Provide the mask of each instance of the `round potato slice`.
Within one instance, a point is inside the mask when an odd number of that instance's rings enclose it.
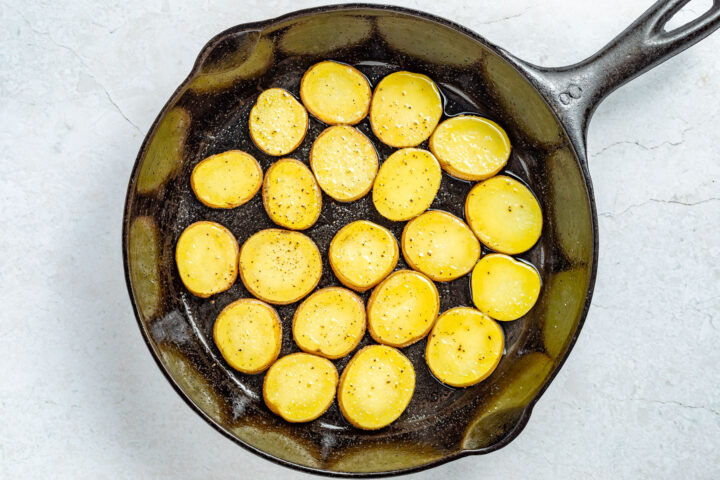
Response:
[[[426,347],[426,361],[433,374],[442,382],[455,387],[467,387],[478,383],[488,377],[498,365],[503,353],[504,343],[504,333],[495,321],[475,309],[467,307],[456,307],[441,314],[431,332]]]
[[[472,272],[471,285],[473,301],[476,307],[482,312],[496,320],[505,321],[515,320],[525,315],[535,304],[539,295],[541,284],[540,276],[537,270],[531,265],[503,254],[490,254],[485,256],[477,263]]]
[[[216,320],[213,329],[213,339],[223,357],[231,367],[243,373],[252,374],[261,372],[268,368],[277,358],[282,344],[282,328],[280,318],[274,308],[264,302],[254,299],[244,298],[231,303],[221,311]]]
[[[240,274],[244,285],[253,295],[269,303],[281,305],[293,303],[301,299],[316,287],[322,274],[322,261],[318,248],[312,240],[302,233],[277,229],[267,229],[256,233],[245,242],[240,250]]]
[[[295,353],[283,357],[273,364],[266,374],[263,385],[263,397],[266,404],[271,411],[286,420],[294,423],[311,421],[322,415],[330,406],[334,398],[338,383],[338,373],[333,363],[325,358],[305,353]]]
[[[429,142],[429,146],[446,172],[458,178],[472,181],[483,180],[497,174],[506,164],[509,158],[511,150],[510,141],[505,131],[496,123],[483,117],[468,115],[461,115],[444,121],[434,131]]]
[[[228,209],[237,207],[249,201],[258,191],[262,183],[263,173],[259,164],[253,156],[245,152],[237,150],[232,150],[208,157],[196,165],[191,174],[191,186],[198,200],[208,207]]]
[[[323,131],[316,139],[311,149],[309,158],[311,167],[322,190],[331,197],[340,202],[348,202],[356,200],[367,194],[372,187],[378,168],[378,159],[376,150],[369,139],[361,131],[349,126],[332,126]]]
[[[378,83],[371,102],[370,113],[370,120],[372,129],[375,134],[383,143],[397,148],[417,146],[429,137],[437,125],[443,112],[442,98],[436,85],[430,78],[424,75],[405,71],[399,71],[386,76]]]
[[[238,244],[232,233],[226,228],[218,223],[207,221],[199,221],[188,226],[181,235],[176,246],[176,262],[181,279],[184,285],[193,295],[204,298],[229,289],[236,280],[238,271]]]
[[[343,415],[353,426],[367,430],[373,430],[383,428],[397,419],[407,407],[414,392],[415,384],[415,372],[411,362],[397,349],[382,345],[371,345],[362,349],[355,354],[342,373],[338,390],[338,404]]]
[[[468,226],[462,220],[447,212],[431,210],[415,218],[407,223],[403,231],[401,242],[404,258],[412,268],[425,274],[433,280],[438,281],[448,281],[453,280],[470,272],[480,256],[480,244]]]
[[[365,333],[366,317],[364,303],[358,295],[346,289],[338,287],[330,287],[316,291],[302,302],[295,312],[292,326],[294,339],[299,348],[308,353],[314,353],[332,359],[340,358],[351,352],[358,344]]]
[[[249,129],[252,140],[259,148],[269,155],[278,156],[286,155],[296,149],[301,143],[305,136],[308,126],[308,114],[304,107],[286,90],[279,88],[272,88],[262,92],[250,112],[249,123]]]
[[[539,204],[533,193],[522,183],[508,176],[498,175],[474,186],[467,196],[465,206],[465,216],[474,233],[484,245],[500,253],[517,254],[529,250],[540,237],[543,223],[542,214]]]
[[[422,213],[430,207],[439,189],[442,177],[440,165],[434,156],[428,151],[415,148],[406,148],[397,151],[390,155],[381,166],[373,187],[373,201],[376,208],[381,215],[393,221],[403,221],[408,220]]]
[[[361,220],[349,224],[339,230],[332,240],[329,249],[329,258],[330,264],[336,276],[343,284],[352,289],[361,292],[373,287],[388,275],[395,267],[398,261],[399,253],[397,242],[390,231],[372,222]]]
[[[263,204],[271,220],[278,225],[293,230],[304,230],[315,224],[321,212],[322,204],[322,197],[321,192],[310,169],[303,163],[297,160],[289,158],[284,158],[277,161],[267,170],[263,184]]]
[[[369,82],[363,74],[352,66],[332,61],[324,61],[314,65],[307,70],[303,76],[300,87],[301,100],[309,112],[323,122],[329,125],[336,125],[341,124],[354,125],[361,121],[368,113],[371,96],[371,88]]]
[[[436,320],[439,309],[439,293],[433,282],[423,274],[410,270],[399,270],[389,276],[374,289],[367,306],[368,324],[371,336],[379,343],[397,347],[406,347],[416,342],[427,335]]]

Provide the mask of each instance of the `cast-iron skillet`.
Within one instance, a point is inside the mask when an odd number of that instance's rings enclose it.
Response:
[[[619,86],[707,36],[720,25],[720,0],[698,19],[667,33],[663,26],[688,0],[657,2],[634,23],[597,54],[574,66],[550,69],[527,64],[461,26],[434,16],[402,8],[357,4],[320,7],[289,14],[276,19],[234,27],[213,38],[203,49],[191,72],[160,113],[141,148],[129,184],[123,224],[123,252],[128,285],[139,325],[150,351],[177,392],[217,430],[249,450],[284,465],[315,473],[364,476],[403,473],[427,468],[469,454],[487,453],[507,445],[525,427],[533,406],[568,356],[588,311],[596,273],[598,246],[596,211],[587,167],[586,128],[597,103]],[[391,427],[367,433],[349,426],[335,404],[321,418],[307,424],[288,424],[269,412],[260,397],[262,376],[237,374],[222,360],[212,341],[211,330],[215,316],[227,303],[248,295],[239,281],[229,290],[204,301],[185,291],[174,268],[174,246],[182,229],[202,218],[226,224],[242,244],[256,230],[272,226],[259,197],[235,210],[213,210],[196,201],[189,187],[189,173],[195,164],[208,155],[235,148],[251,152],[266,170],[274,159],[260,152],[248,138],[247,114],[260,90],[280,85],[297,95],[300,77],[310,65],[327,58],[356,65],[374,84],[384,75],[399,68],[427,74],[437,82],[444,94],[446,116],[475,111],[504,125],[513,143],[513,153],[505,171],[527,183],[538,197],[544,213],[544,230],[538,245],[522,256],[539,267],[544,285],[537,306],[521,320],[503,323],[507,352],[494,374],[478,386],[454,390],[433,379],[423,360],[424,340],[404,350],[417,370],[417,390],[406,412]],[[330,239],[339,228],[353,219],[364,218],[380,223],[399,236],[403,223],[386,221],[376,213],[368,196],[352,204],[340,204],[325,196],[321,219],[307,233],[315,240],[325,257]],[[433,207],[461,216],[470,183],[445,176]],[[443,310],[458,305],[471,305],[467,277],[439,285]],[[291,156],[306,162],[311,141],[325,127],[313,118],[306,140]],[[282,355],[295,351],[288,322],[296,305],[278,308],[285,323]],[[319,288],[337,283],[326,263]],[[376,141],[381,160],[393,150]],[[373,139],[367,120],[358,127]],[[335,362],[341,372],[348,358]]]

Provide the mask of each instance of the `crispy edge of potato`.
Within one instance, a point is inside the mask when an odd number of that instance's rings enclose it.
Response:
[[[235,149],[236,150],[230,150],[206,157],[193,168],[190,179],[191,188],[197,199],[203,204],[211,208],[226,209],[230,209],[238,207],[250,201],[259,190],[263,183],[263,171],[257,159],[249,153],[244,151]],[[212,203],[203,198],[198,192],[197,188],[196,173],[197,169],[206,162],[212,161],[221,155],[229,154],[227,153],[239,153],[248,158],[256,169],[259,175],[259,181],[255,187],[240,201],[235,203],[221,205]]]
[[[273,153],[267,150],[257,141],[255,129],[252,126],[253,111],[255,111],[257,104],[257,99],[250,111],[248,123],[248,130],[254,145],[258,147],[262,151],[267,154],[275,157],[287,155],[297,149],[301,145],[307,134],[309,126],[309,117],[307,111],[302,103],[295,98],[292,94],[285,89],[277,87],[264,90],[260,95],[261,95],[270,90],[281,90],[289,95],[293,101],[295,101],[301,108],[304,113],[303,120],[304,118],[304,124],[301,128],[303,132],[296,144],[291,148],[285,151],[278,153]]]
[[[293,158],[281,158],[272,164],[266,172],[262,184],[262,197],[264,209],[272,221],[277,225],[283,228],[296,231],[305,230],[313,226],[317,221],[322,211],[322,192],[312,171],[307,165],[300,161]],[[268,205],[268,194],[270,178],[273,171],[281,162],[288,163],[293,163],[298,165],[305,169],[310,176],[312,188],[316,198],[318,208],[314,215],[312,222],[305,226],[295,227],[282,223],[277,219],[277,215],[273,214],[274,210]]]
[[[329,126],[340,125],[345,125],[352,126],[357,124],[363,120],[369,113],[372,96],[372,88],[367,78],[357,69],[351,65],[331,60],[324,60],[314,64],[305,71],[300,83],[300,95],[301,101],[308,112],[322,122]],[[325,63],[333,63],[350,69],[353,75],[357,75],[361,79],[364,86],[367,87],[367,94],[366,105],[362,114],[356,118],[353,118],[345,122],[338,122],[331,119],[316,111],[312,108],[307,100],[307,93],[305,89],[307,77],[313,68]]]

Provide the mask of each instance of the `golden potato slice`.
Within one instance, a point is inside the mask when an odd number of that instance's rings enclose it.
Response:
[[[458,178],[472,181],[483,180],[497,174],[506,164],[509,158],[511,150],[510,141],[505,131],[496,123],[486,118],[470,115],[462,115],[443,121],[433,133],[429,142],[429,146],[446,172]]]
[[[331,126],[322,132],[315,141],[311,149],[309,158],[311,167],[322,190],[331,197],[340,202],[348,202],[356,200],[367,194],[372,187],[378,168],[378,159],[376,150],[369,139],[361,131],[349,126]]]
[[[267,229],[256,233],[245,242],[240,250],[240,274],[244,285],[253,295],[269,303],[281,305],[293,303],[301,299],[316,287],[322,274],[322,261],[318,248],[312,240],[302,233],[277,229]]]
[[[289,422],[307,422],[315,419],[322,415],[329,407],[334,399],[338,383],[338,373],[333,363],[325,358],[305,353],[295,353],[283,357],[273,364],[266,374],[263,384],[263,397],[266,404],[271,411]]]
[[[258,299],[244,298],[231,303],[222,310],[214,323],[213,332],[214,341],[223,357],[231,367],[243,373],[252,374],[261,372],[268,368],[277,358],[280,352],[282,343],[282,328],[280,318],[274,308]]]
[[[412,268],[425,274],[433,280],[438,281],[450,281],[470,272],[480,256],[480,244],[470,229],[462,220],[447,212],[431,210],[415,218],[407,223],[403,231],[401,242],[404,258]]]
[[[278,156],[286,155],[296,149],[301,143],[305,136],[308,126],[308,114],[304,107],[286,90],[279,88],[272,88],[262,92],[250,112],[249,127],[251,138],[258,147],[269,155]]]
[[[361,292],[373,287],[388,275],[396,266],[400,254],[396,240],[390,231],[372,222],[361,220],[349,224],[339,230],[332,240],[329,249],[329,258],[330,264],[336,276],[343,284],[352,289]]]
[[[238,244],[232,233],[226,228],[218,223],[207,221],[199,221],[188,226],[181,235],[176,246],[176,262],[181,279],[187,289],[196,296],[204,298],[226,290],[231,287],[237,278],[238,270]]]
[[[498,365],[503,353],[504,343],[504,333],[495,321],[475,309],[467,307],[455,307],[441,314],[431,332],[426,347],[426,361],[433,374],[442,382],[455,387],[467,387],[478,383],[488,377]]]
[[[309,112],[321,121],[329,125],[336,125],[340,124],[353,125],[361,121],[368,113],[371,96],[371,88],[369,82],[363,74],[352,66],[332,61],[324,61],[314,65],[307,70],[301,79],[300,92],[301,100]]]
[[[490,254],[485,256],[477,263],[472,272],[471,285],[473,301],[476,307],[482,312],[496,320],[505,321],[515,320],[523,316],[533,307],[537,300],[540,292],[541,282],[538,271],[531,265],[503,254]]]
[[[253,156],[245,152],[237,150],[232,150],[208,157],[196,165],[191,175],[191,186],[198,200],[209,207],[229,209],[237,207],[249,201],[257,192],[261,186],[263,175],[260,165]]]
[[[379,343],[397,347],[406,347],[416,342],[427,335],[436,320],[439,310],[439,293],[434,283],[423,274],[410,270],[400,270],[391,274],[374,289],[367,305],[368,325],[371,336]]]
[[[370,120],[372,129],[375,134],[383,143],[397,148],[417,146],[429,137],[437,125],[443,112],[442,98],[436,85],[430,78],[424,75],[405,71],[399,71],[384,77],[378,84],[373,95],[370,108]]]
[[[367,430],[373,430],[383,428],[397,419],[407,407],[414,392],[415,384],[415,373],[411,361],[397,349],[382,345],[370,345],[357,352],[345,368],[341,376],[338,391],[338,404],[343,415],[353,426]]]
[[[540,237],[543,223],[542,214],[539,204],[533,193],[520,182],[508,176],[498,175],[474,186],[467,196],[465,206],[465,215],[470,227],[484,245],[500,253],[517,254],[529,250]]]
[[[315,224],[321,212],[322,204],[322,195],[314,176],[308,167],[303,163],[297,160],[289,158],[283,158],[274,163],[266,172],[264,181],[262,194],[264,207],[273,222],[280,226],[294,230],[304,230]]]
[[[434,156],[428,151],[415,148],[405,148],[395,152],[386,159],[380,168],[373,187],[373,201],[376,208],[381,215],[393,221],[403,221],[408,220],[422,213],[430,207],[439,189],[442,177],[440,165]]]
[[[309,353],[314,353],[332,359],[340,358],[351,352],[358,344],[365,333],[366,317],[364,304],[361,298],[352,291],[338,287],[330,287],[316,291],[302,302],[295,312],[292,327],[294,340],[300,349]]]

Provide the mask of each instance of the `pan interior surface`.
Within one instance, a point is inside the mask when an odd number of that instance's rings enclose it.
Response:
[[[292,466],[328,473],[383,473],[422,468],[465,453],[490,451],[510,441],[524,425],[533,403],[562,362],[582,320],[592,272],[594,240],[590,199],[581,166],[562,128],[540,95],[518,72],[483,41],[453,25],[401,10],[365,7],[329,7],[226,32],[215,38],[203,51],[190,77],[166,106],[143,144],[129,187],[125,218],[124,252],[133,301],[148,345],[175,386],[212,424],[244,446]],[[212,341],[212,325],[218,313],[233,300],[251,296],[238,280],[231,289],[206,300],[194,297],[183,288],[174,263],[174,247],[183,229],[196,220],[213,220],[229,228],[241,244],[256,231],[274,226],[265,212],[259,195],[236,210],[213,210],[196,201],[189,184],[190,171],[202,158],[231,149],[245,150],[257,158],[265,172],[275,159],[259,150],[248,137],[248,113],[261,90],[280,86],[298,96],[300,79],[307,68],[325,58],[351,64],[365,74],[373,86],[387,73],[402,69],[425,74],[437,82],[445,98],[445,117],[470,112],[488,116],[506,128],[514,149],[504,173],[520,178],[536,193],[543,211],[544,229],[539,243],[520,257],[537,265],[543,284],[540,298],[531,312],[520,320],[502,323],[506,338],[506,352],[496,371],[482,383],[463,390],[442,385],[430,373],[424,361],[425,340],[402,350],[416,366],[417,388],[407,411],[391,426],[372,433],[355,429],[344,420],[335,402],[324,416],[307,424],[290,424],[272,414],[264,405],[261,392],[263,375],[244,375],[229,368]],[[358,219],[367,219],[389,228],[399,239],[404,223],[383,219],[372,206],[371,195],[344,205],[324,195],[321,219],[306,232],[318,245],[323,256],[323,276],[317,288],[339,285],[326,261],[330,240],[343,225]],[[440,191],[431,207],[463,217],[464,198],[473,184],[444,175]],[[449,283],[438,283],[442,311],[458,305],[472,306],[468,275]],[[296,304],[278,307],[284,326],[282,356],[299,350],[292,340],[290,323]],[[311,117],[308,134],[299,148],[288,156],[307,162],[312,141],[326,127]],[[375,143],[381,163],[394,150],[375,139],[366,118],[357,127]],[[340,372],[351,356],[335,361]],[[372,343],[368,333],[358,348]],[[401,257],[398,268],[408,268]]]

